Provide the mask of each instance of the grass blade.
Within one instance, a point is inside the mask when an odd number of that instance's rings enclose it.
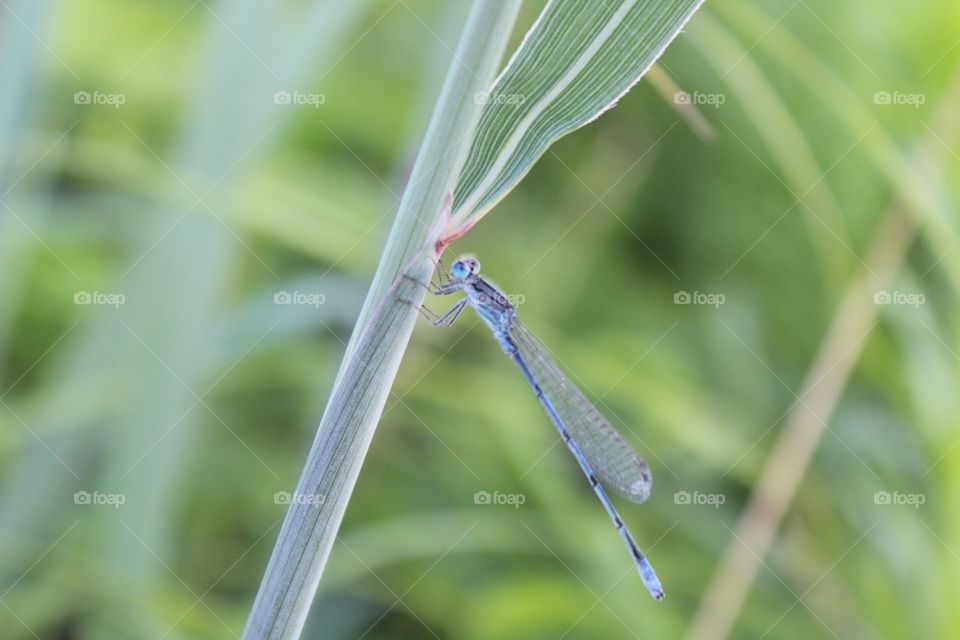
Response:
[[[438,237],[444,202],[467,152],[481,107],[472,100],[474,94],[488,86],[500,61],[520,3],[478,0],[473,6],[415,166],[400,206],[376,275],[371,286],[295,494],[300,497],[317,496],[323,500],[293,499],[246,626],[244,638],[295,638],[299,636],[368,447],[414,325],[424,289],[398,276],[404,270],[417,279],[428,280],[433,268],[431,247]]]
[[[623,0],[619,2],[553,2],[549,3],[508,65],[484,98],[486,102],[473,147],[455,191],[454,213],[447,231],[450,242],[466,232],[514,187],[555,140],[588,123],[613,106],[646,72],[699,6],[702,0]]]

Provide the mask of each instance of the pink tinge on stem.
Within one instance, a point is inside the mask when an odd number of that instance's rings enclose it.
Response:
[[[445,231],[435,245],[435,255],[439,258],[445,248],[463,236],[472,228],[476,221],[477,220],[472,220],[451,231]]]
[[[447,246],[464,235],[472,225],[472,223],[463,226],[451,232],[447,230],[452,218],[452,208],[454,200],[454,195],[452,191],[448,191],[444,200],[443,210],[440,221],[443,225],[443,230],[440,235],[434,246],[434,261],[439,260],[443,252]]]

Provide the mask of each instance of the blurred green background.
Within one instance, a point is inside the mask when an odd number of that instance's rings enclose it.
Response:
[[[525,384],[483,326],[467,313],[452,329],[417,328],[366,461],[303,637],[310,638],[954,638],[960,635],[960,433],[957,428],[959,236],[957,232],[959,5],[945,0],[922,3],[722,0],[701,10],[652,74],[601,119],[555,145],[514,193],[450,252],[474,251],[497,284],[521,297],[520,314],[653,467],[655,493],[642,508],[621,503],[622,513],[661,576],[668,598],[651,601],[602,509]],[[429,1],[2,0],[0,15],[0,637],[15,639],[238,638],[315,430],[468,5]],[[514,43],[543,5],[525,2]],[[775,533],[768,551],[750,542],[764,526]]]

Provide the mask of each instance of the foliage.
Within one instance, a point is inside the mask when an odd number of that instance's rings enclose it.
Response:
[[[958,507],[956,258],[957,158],[955,4],[736,2],[706,4],[661,59],[662,69],[685,93],[664,98],[643,82],[600,119],[557,142],[490,216],[450,251],[473,250],[499,285],[524,299],[519,311],[601,408],[650,461],[655,480],[652,499],[640,509],[621,504],[625,520],[646,546],[669,595],[662,604],[650,601],[597,503],[517,373],[475,319],[465,316],[451,329],[416,328],[359,478],[303,637],[380,638],[682,637],[696,624],[753,495],[765,496],[760,480],[790,421],[806,407],[796,398],[838,318],[868,321],[849,346],[858,356],[843,380],[831,369],[806,405],[837,395],[814,448],[741,605],[726,603],[732,629],[698,627],[695,638],[953,637],[960,635]],[[311,38],[314,4],[6,0],[0,8],[0,194],[0,479],[0,618],[7,638],[233,638],[241,633],[304,460],[466,13],[467,4],[424,1],[366,4],[345,12],[322,43]],[[676,102],[694,105],[717,133],[711,143],[696,135]],[[126,296],[120,305],[76,304],[77,293]],[[524,496],[521,505],[475,503],[476,493]],[[74,102],[78,92],[126,96],[124,104]],[[542,5],[525,2],[517,25],[531,25]]]

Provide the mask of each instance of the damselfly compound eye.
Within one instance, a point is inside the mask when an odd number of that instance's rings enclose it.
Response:
[[[470,274],[470,269],[466,263],[462,260],[458,260],[452,265],[451,270],[451,274],[453,278],[458,279],[462,279],[466,277]]]

